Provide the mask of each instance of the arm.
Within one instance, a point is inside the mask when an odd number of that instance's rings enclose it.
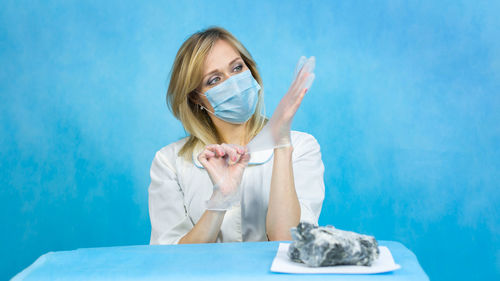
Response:
[[[200,219],[188,233],[179,240],[178,244],[201,243],[211,243],[215,242],[218,234],[226,211],[218,211],[206,210],[203,214]]]
[[[221,225],[226,211],[214,211],[206,210],[198,222],[194,225],[187,213],[184,204],[184,194],[178,182],[176,170],[171,163],[171,159],[176,155],[172,148],[169,148],[156,154],[151,167],[151,183],[148,190],[149,194],[149,213],[152,227],[150,244],[166,244],[189,243],[206,243],[215,242]]]
[[[186,211],[184,204],[184,195],[178,181],[176,170],[170,162],[175,157],[175,153],[172,146],[156,153],[150,171],[151,181],[148,191],[149,195],[148,199],[149,203],[149,215],[151,223],[151,237],[150,244],[175,244],[188,232],[193,228],[193,224]]]
[[[259,148],[259,144],[265,147],[270,146],[274,146],[274,160],[268,206],[268,211],[266,217],[266,233],[269,240],[291,240],[289,229],[297,225],[303,216],[310,216],[306,206],[302,211],[303,202],[299,201],[299,197],[295,188],[295,184],[292,155],[293,149],[291,139],[291,122],[309,87],[311,86],[315,76],[313,72],[315,64],[315,57],[307,58],[301,57],[296,68],[296,76],[288,91],[281,100],[271,118],[262,130],[249,145],[254,149]],[[298,171],[309,175],[310,171]]]
[[[272,241],[279,240],[291,240],[290,228],[295,226],[299,223],[301,214],[301,209],[295,188],[292,161],[293,146],[288,146],[274,149],[274,161],[272,175],[268,209],[266,220],[266,230],[268,238]]]
[[[245,148],[224,144],[220,145],[208,145],[205,149],[197,158],[207,171],[212,181],[217,188],[215,189],[207,209],[193,228],[184,236],[180,239],[179,243],[208,243],[215,242],[221,226],[224,216],[226,212],[224,208],[228,207],[223,200],[231,198],[239,188],[243,171],[247,164],[250,156],[246,152]],[[230,166],[225,158],[230,158],[236,162]]]
[[[288,162],[282,161],[287,157],[283,157],[282,152],[275,150],[274,162],[268,210],[268,216],[266,219],[266,227],[269,240],[282,240],[291,239],[290,234],[290,228],[297,225],[299,221],[306,221],[317,225],[325,195],[324,176],[324,167],[321,155],[320,146],[314,137],[308,134],[300,133],[296,133],[293,151],[293,159]],[[295,198],[298,198],[298,215],[300,219],[296,220],[296,217]],[[290,162],[293,166],[285,165]],[[291,151],[289,151],[290,157],[292,157]]]

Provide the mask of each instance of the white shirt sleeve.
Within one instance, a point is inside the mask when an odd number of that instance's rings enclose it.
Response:
[[[176,157],[172,148],[168,147],[166,151],[162,152],[162,150],[157,152],[152,163],[150,174],[151,178],[151,182],[148,190],[149,194],[149,212],[151,224],[151,237],[150,244],[177,244],[179,240],[193,228],[193,224],[188,215],[184,203],[184,195],[178,182],[176,171],[174,167],[169,161],[168,156]],[[168,153],[166,156],[163,152]]]
[[[301,209],[301,216],[300,221],[306,221],[317,225],[321,210],[325,194],[324,177],[324,167],[321,156],[320,147],[317,141],[311,134],[301,133],[293,144],[294,148],[293,163],[294,183]]]

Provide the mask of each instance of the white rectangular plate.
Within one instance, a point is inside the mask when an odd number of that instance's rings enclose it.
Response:
[[[388,248],[384,246],[379,246],[379,252],[380,250],[379,258],[370,266],[359,266],[349,265],[321,267],[310,267],[304,264],[291,261],[287,254],[290,243],[280,243],[276,256],[273,261],[270,271],[284,273],[305,273],[309,274],[314,273],[318,273],[323,274],[327,273],[344,274],[370,274],[387,272],[399,269],[401,266],[395,263],[393,258]]]

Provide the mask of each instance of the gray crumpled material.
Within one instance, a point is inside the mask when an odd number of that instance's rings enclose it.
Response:
[[[321,227],[305,222],[301,222],[298,226],[291,229],[291,233],[293,241],[289,248],[288,255],[290,259],[296,262],[300,262],[312,267],[340,265],[355,265],[370,266],[378,258],[379,254],[378,243],[374,237],[349,231],[339,230],[332,226]]]

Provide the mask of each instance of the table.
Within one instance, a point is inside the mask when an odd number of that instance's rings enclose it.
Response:
[[[396,263],[400,264],[402,268],[394,272],[371,275],[315,275],[303,274],[299,275],[276,273],[270,271],[271,264],[276,254],[280,242],[256,242],[200,244],[166,245],[149,245],[127,246],[95,248],[85,248],[69,251],[50,252],[41,256],[31,265],[15,276],[12,280],[165,280],[215,280],[219,281],[230,280],[363,280],[430,280],[419,264],[415,255],[401,243],[393,241],[378,241],[379,245],[386,246],[390,249]]]

